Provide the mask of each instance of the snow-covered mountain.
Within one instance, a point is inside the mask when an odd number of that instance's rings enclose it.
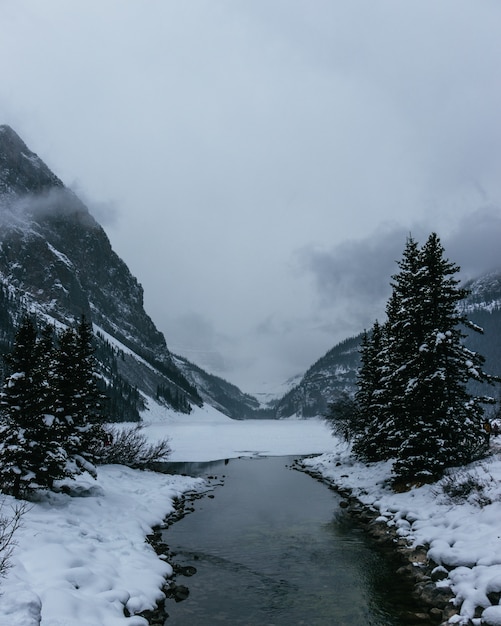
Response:
[[[357,370],[360,364],[359,349],[361,335],[344,340],[336,345],[310,367],[298,383],[274,404],[275,417],[282,418],[294,415],[309,417],[325,414],[328,403],[344,392],[352,393],[355,389]]]
[[[138,419],[143,394],[157,399],[184,412],[206,401],[233,418],[247,415],[258,402],[224,381],[208,374],[185,359],[175,358],[169,351],[165,338],[145,311],[143,305],[143,288],[129,270],[126,264],[113,250],[107,235],[83,204],[9,126],[0,126],[0,349],[7,349],[19,317],[26,311],[35,311],[40,317],[64,324],[71,323],[83,314],[93,322],[97,335],[97,356],[114,395],[117,418]]]

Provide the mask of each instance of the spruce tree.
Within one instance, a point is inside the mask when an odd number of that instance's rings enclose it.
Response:
[[[460,310],[459,303],[467,294],[455,276],[460,268],[444,257],[444,250],[437,235],[433,232],[421,250],[412,238],[408,239],[399,267],[400,271],[393,277],[393,291],[387,305],[387,320],[382,328],[378,352],[373,342],[363,344],[358,396],[362,415],[368,422],[363,439],[355,441],[354,450],[360,457],[369,460],[395,458],[394,469],[395,481],[401,483],[429,481],[439,477],[447,467],[469,462],[481,454],[486,442],[483,427],[483,402],[487,399],[471,396],[467,384],[472,380],[491,382],[492,378],[482,372],[483,358],[463,346],[464,328],[470,324]],[[376,395],[378,401],[374,403],[374,380],[379,385]]]
[[[16,336],[12,352],[5,359],[10,372],[5,381],[2,396],[2,403],[0,437],[0,471],[2,490],[18,497],[36,489],[52,487],[54,480],[67,476],[67,455],[61,443],[61,431],[54,416],[50,411],[51,395],[47,384],[52,352],[52,329],[46,327],[38,340],[35,323],[27,316],[22,322]]]
[[[360,350],[361,364],[358,374],[358,390],[356,394],[356,401],[359,423],[357,430],[354,437],[353,449],[356,455],[368,462],[379,460],[387,456],[386,444],[387,418],[385,411],[383,378],[385,374],[382,361],[383,339],[383,329],[377,320],[370,333],[364,332]]]
[[[33,321],[27,315],[23,320],[16,334],[12,352],[5,358],[9,373],[4,383],[1,399],[0,456],[0,478],[3,491],[18,497],[25,486],[31,482],[34,477],[31,459],[31,439],[30,427],[38,419],[37,392],[33,384],[32,376],[35,364],[35,353],[36,331]]]
[[[459,309],[459,303],[467,294],[455,276],[460,268],[444,257],[444,250],[437,235],[432,233],[418,255],[419,266],[409,284],[414,284],[415,297],[411,298],[402,310],[402,325],[405,329],[405,339],[395,345],[394,350],[406,355],[399,372],[404,384],[400,386],[403,401],[401,409],[402,440],[394,468],[397,482],[431,481],[440,476],[445,468],[469,462],[480,454],[485,444],[483,409],[481,399],[473,396],[468,391],[467,384],[472,379],[486,381],[490,378],[482,370],[483,360],[481,356],[466,349],[463,343],[465,336],[463,329],[468,322]]]
[[[104,393],[99,392],[97,381],[97,370],[94,352],[92,326],[82,314],[76,330],[76,365],[74,421],[81,438],[81,446],[80,455],[90,464],[95,463],[98,459],[94,456],[94,452],[99,446],[105,436],[102,425],[107,399]]]
[[[57,348],[55,352],[52,377],[53,395],[53,408],[56,419],[62,426],[62,437],[68,458],[68,470],[73,476],[87,470],[95,476],[96,472],[94,467],[86,461],[82,454],[85,444],[85,434],[79,410],[79,395],[81,391],[79,384],[76,332],[71,328],[66,328],[58,334]]]

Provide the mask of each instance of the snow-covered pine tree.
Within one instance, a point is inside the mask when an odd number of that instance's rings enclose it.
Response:
[[[387,320],[380,330],[376,325],[371,338],[366,338],[362,345],[362,364],[359,375],[357,399],[361,417],[366,422],[365,431],[354,439],[354,452],[366,461],[396,458],[394,466],[395,482],[405,484],[432,480],[440,476],[445,468],[466,463],[482,454],[486,444],[483,404],[493,399],[472,396],[467,389],[471,380],[490,382],[496,379],[482,372],[483,357],[467,349],[463,344],[465,327],[482,332],[461,313],[458,304],[467,294],[455,276],[459,268],[444,257],[444,250],[437,235],[433,232],[421,250],[412,238],[408,238],[397,274],[392,277],[393,291],[386,308]]]
[[[85,461],[92,464],[99,460],[94,455],[95,450],[99,449],[101,441],[106,437],[102,426],[107,398],[105,394],[99,391],[97,383],[97,372],[93,333],[91,323],[82,315],[76,330],[76,378],[75,385],[76,389],[74,422],[80,433],[82,446],[80,454]]]
[[[52,487],[54,480],[67,476],[65,451],[61,444],[61,433],[56,421],[49,411],[50,393],[47,383],[52,351],[52,329],[47,328],[42,331],[41,338],[37,340],[37,332],[35,324],[29,317],[25,317],[17,332],[12,352],[5,359],[10,373],[4,383],[1,406],[0,447],[0,478],[2,490],[17,497],[39,488]]]
[[[384,326],[382,354],[380,358],[382,371],[381,411],[385,414],[385,458],[395,457],[407,435],[409,428],[405,394],[408,383],[409,373],[408,367],[419,345],[419,335],[422,325],[419,309],[420,287],[418,280],[420,265],[418,243],[409,235],[401,259],[398,263],[399,272],[392,276],[392,292],[386,307],[387,320]]]
[[[380,460],[388,456],[386,436],[388,422],[385,402],[383,381],[384,371],[382,358],[383,352],[383,327],[376,320],[370,333],[364,332],[360,350],[361,366],[358,372],[358,390],[355,397],[359,424],[353,440],[353,451],[360,458],[369,462]]]
[[[54,345],[55,331],[53,327],[47,324],[40,329],[35,348],[35,366],[33,372],[33,382],[38,394],[38,407],[43,432],[37,452],[37,456],[34,460],[34,470],[36,477],[36,484],[42,488],[52,488],[54,481],[71,475],[68,470],[67,455],[65,448],[65,439],[66,433],[65,424],[54,415],[54,390],[52,384],[52,378],[55,346]]]
[[[400,274],[395,288],[400,288],[399,339],[393,341],[392,348],[399,364],[395,377],[399,380],[395,388],[402,398],[399,420],[402,439],[394,469],[396,482],[404,483],[433,480],[440,476],[445,468],[469,462],[478,456],[485,446],[482,399],[469,395],[467,384],[471,379],[487,381],[491,378],[482,371],[483,360],[481,356],[466,349],[463,342],[465,335],[462,329],[468,322],[457,305],[467,294],[455,277],[460,268],[444,257],[444,250],[437,235],[433,232],[416,257],[419,264]]]
[[[65,424],[65,446],[71,473],[77,474],[87,470],[91,475],[96,476],[94,450],[99,448],[99,443],[104,437],[100,419],[105,396],[98,391],[96,383],[95,361],[93,355],[91,326],[82,318],[76,331],[70,328],[65,329],[59,334],[54,366],[55,416]]]
[[[12,352],[5,358],[9,373],[5,380],[1,396],[0,455],[0,479],[2,490],[15,496],[19,497],[23,488],[33,480],[34,476],[31,460],[31,449],[30,426],[38,419],[37,393],[33,386],[32,375],[35,363],[35,353],[36,331],[33,321],[25,316],[16,334]]]

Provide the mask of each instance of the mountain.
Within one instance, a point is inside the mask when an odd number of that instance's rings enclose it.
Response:
[[[353,395],[356,389],[356,377],[360,361],[358,349],[363,336],[359,335],[345,340],[335,346],[309,368],[300,381],[274,405],[275,417],[282,418],[294,415],[305,417],[325,414],[328,404],[337,398],[343,391]],[[491,272],[468,282],[464,286],[470,293],[463,303],[464,310],[469,320],[484,330],[483,334],[466,329],[465,345],[470,349],[478,352],[485,357],[485,372],[501,377],[501,270]],[[472,385],[473,393],[492,395],[496,399],[499,395],[499,388],[485,385]]]
[[[360,364],[359,347],[362,335],[344,340],[336,345],[310,367],[299,382],[279,400],[274,405],[275,418],[283,418],[295,415],[303,417],[311,417],[325,414],[328,403],[338,397],[344,392],[353,393],[356,387],[357,370]]]
[[[83,314],[93,323],[96,334],[97,356],[111,395],[116,419],[139,419],[139,411],[145,405],[143,396],[152,397],[181,411],[188,412],[191,406],[212,403],[225,414],[235,418],[247,415],[256,401],[228,383],[208,374],[187,360],[172,355],[167,346],[165,338],[145,311],[143,304],[143,288],[129,270],[126,264],[113,250],[107,235],[80,200],[19,137],[10,127],[0,125],[0,351],[8,350],[15,326],[25,311],[35,312],[39,318],[58,324],[71,324]]]

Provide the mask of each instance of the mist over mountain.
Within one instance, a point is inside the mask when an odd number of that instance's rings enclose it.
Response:
[[[139,411],[144,405],[144,396],[151,397],[186,413],[193,404],[212,403],[225,414],[238,418],[245,416],[257,402],[228,383],[206,373],[186,360],[173,357],[163,336],[143,308],[143,289],[121,258],[115,253],[105,232],[78,197],[33,153],[9,126],[0,126],[0,305],[2,349],[7,350],[12,339],[15,325],[24,312],[36,313],[38,317],[52,323],[71,324],[83,314],[93,323],[96,332],[97,354],[104,375],[117,395],[116,418],[139,419]]]

